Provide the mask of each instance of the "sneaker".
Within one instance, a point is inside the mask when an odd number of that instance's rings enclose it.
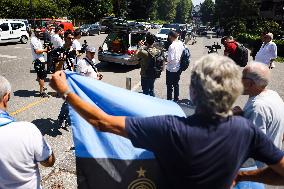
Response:
[[[44,98],[48,97],[49,98],[50,97],[47,93],[43,92],[40,94],[40,97]]]
[[[43,92],[47,91],[47,88],[45,87],[43,87]]]

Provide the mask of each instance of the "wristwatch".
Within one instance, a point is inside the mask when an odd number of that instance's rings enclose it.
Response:
[[[73,92],[68,89],[65,93],[64,91],[64,95],[63,93],[62,97],[65,101],[66,99],[69,93],[70,95],[71,92]]]

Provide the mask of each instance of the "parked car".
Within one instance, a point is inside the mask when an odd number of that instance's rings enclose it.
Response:
[[[107,37],[101,46],[100,46],[98,54],[98,59],[102,62],[106,62],[115,63],[123,65],[135,65],[139,64],[139,62],[135,57],[134,55],[137,49],[137,45],[140,40],[145,40],[145,38],[147,31],[128,27],[123,28],[119,27],[119,29],[114,28],[108,35]]]
[[[200,35],[207,35],[207,27],[205,26],[199,26],[197,29],[197,34]]]
[[[161,28],[160,30],[156,35],[157,39],[160,41],[167,41],[168,35],[168,34],[171,30],[175,30],[172,28]]]
[[[86,36],[98,34],[98,36],[101,32],[101,27],[97,24],[84,24],[86,25],[82,25],[80,28],[82,37],[83,36],[85,35]]]
[[[24,44],[26,44],[27,43],[29,39],[29,35],[27,31],[25,23],[21,21],[15,21],[11,19],[0,19],[0,43],[16,42],[20,42]]]

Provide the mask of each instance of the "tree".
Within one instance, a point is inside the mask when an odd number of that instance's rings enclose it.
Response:
[[[192,10],[192,5],[193,5],[191,0],[180,0],[177,5],[176,12],[176,16],[175,21],[178,23],[185,23],[190,19]]]
[[[131,0],[129,3],[128,9],[129,11],[129,18],[134,19],[142,19],[147,20],[148,18],[155,19],[157,15],[156,16],[157,12],[156,10],[157,6],[157,0]]]
[[[212,24],[213,20],[215,11],[215,6],[213,1],[211,0],[205,0],[201,5],[201,10],[200,8],[201,14],[201,22],[202,20],[203,24],[205,24],[209,22],[211,22]]]
[[[176,8],[179,1],[180,0],[158,0],[158,9],[157,7],[158,13],[158,18],[162,20],[167,20],[165,21],[171,22],[175,19],[176,15]]]

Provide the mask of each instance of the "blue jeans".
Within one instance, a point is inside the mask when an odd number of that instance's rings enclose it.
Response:
[[[153,96],[155,96],[154,91],[154,85],[155,79],[151,78],[141,77],[141,83],[143,94]]]

